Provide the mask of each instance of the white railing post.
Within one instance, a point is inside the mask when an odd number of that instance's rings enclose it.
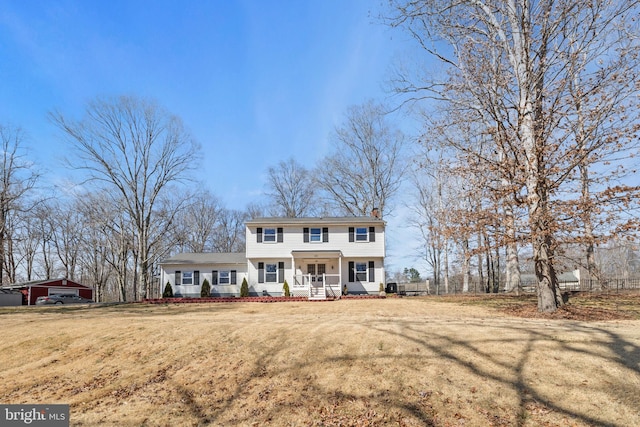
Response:
[[[326,289],[326,273],[323,273],[323,293],[325,299],[327,294]]]

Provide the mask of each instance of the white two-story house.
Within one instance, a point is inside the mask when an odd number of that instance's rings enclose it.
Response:
[[[206,278],[211,286],[211,296],[239,296],[241,283],[246,277],[250,295],[282,296],[284,281],[288,283],[292,295],[319,299],[339,297],[345,291],[350,294],[378,294],[380,284],[385,282],[384,260],[385,256],[385,222],[375,216],[367,217],[291,218],[259,218],[246,222],[246,253],[240,254],[202,253],[194,254],[179,254],[162,262],[160,282],[163,289],[170,282],[175,296],[199,297],[202,283]]]

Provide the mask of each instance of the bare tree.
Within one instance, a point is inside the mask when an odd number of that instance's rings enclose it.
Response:
[[[575,177],[575,171],[589,159],[589,164],[611,160],[610,153],[620,153],[630,148],[637,125],[637,98],[629,95],[638,89],[638,22],[632,18],[638,15],[637,0],[577,2],[514,0],[460,1],[451,3],[434,0],[394,2],[395,12],[389,23],[407,29],[430,55],[448,67],[445,77],[430,75],[424,82],[403,74],[395,80],[397,90],[415,99],[423,97],[437,99],[460,111],[475,111],[485,119],[489,118],[508,138],[492,138],[498,153],[511,154],[503,158],[514,163],[513,170],[522,175],[513,182],[522,182],[523,188],[514,190],[527,210],[529,233],[537,279],[538,307],[540,311],[554,311],[562,304],[554,264],[562,218],[567,215],[557,194]],[[595,134],[579,143],[572,123],[576,116],[576,101],[571,98],[570,87],[576,79],[576,68],[580,69],[580,94],[584,113],[590,103],[589,113],[601,123],[612,122],[611,132]],[[490,107],[483,103],[483,90],[495,91]],[[598,196],[612,201],[611,190],[606,184]],[[574,67],[573,55],[581,55],[581,66]],[[618,187],[628,197],[634,189]],[[598,105],[611,105],[615,107],[598,111]],[[606,170],[609,177],[618,171]]]
[[[405,138],[402,133],[387,123],[385,109],[379,104],[370,101],[362,105],[351,107],[346,114],[345,123],[336,129],[333,141],[335,151],[321,162],[316,174],[318,184],[327,193],[337,210],[349,215],[359,216],[369,215],[374,208],[378,208],[381,217],[388,212],[388,202],[399,188],[404,171],[404,165],[401,158]]]
[[[2,151],[0,159],[0,284],[5,284],[5,273],[8,282],[14,282],[16,278],[15,262],[9,258],[13,257],[13,238],[12,233],[16,230],[9,225],[19,222],[17,216],[30,210],[34,204],[28,198],[37,182],[39,175],[33,168],[31,163],[25,157],[22,146],[25,136],[24,132],[20,129],[0,124],[0,147]]]
[[[59,113],[51,114],[53,121],[64,133],[74,149],[75,159],[69,162],[71,166],[87,173],[87,179],[112,191],[112,205],[117,206],[120,202],[133,227],[137,275],[133,293],[142,298],[147,297],[151,279],[153,237],[151,233],[158,213],[156,209],[159,200],[170,184],[178,182],[186,178],[188,171],[196,166],[198,146],[184,128],[180,119],[170,114],[155,103],[147,100],[124,96],[116,99],[99,99],[89,104],[81,121],[71,120]]]
[[[34,237],[38,239],[40,250],[40,270],[38,275],[44,279],[50,279],[54,277],[56,266],[56,259],[54,245],[54,225],[46,204],[40,204],[33,210],[33,217],[35,218],[36,234]]]
[[[68,204],[65,208],[59,203],[55,201],[47,204],[49,220],[52,225],[52,242],[61,265],[64,270],[64,277],[69,278],[71,280],[78,280],[75,278],[81,246],[80,244],[82,237],[89,231],[85,228],[86,223],[77,203]]]
[[[248,204],[245,209],[247,219],[254,219],[262,217],[265,217],[266,207],[261,203],[255,201]]]
[[[223,208],[219,200],[212,194],[208,191],[199,191],[195,194],[187,197],[187,201],[182,209],[180,209],[176,219],[176,235],[175,239],[180,250],[186,252],[212,252],[214,244],[214,234],[219,218],[219,214]]]
[[[74,204],[83,224],[83,234],[79,236],[80,244],[79,258],[78,262],[82,271],[82,283],[93,287],[95,291],[94,297],[96,301],[101,302],[107,301],[106,290],[108,281],[114,271],[109,261],[114,257],[110,257],[112,248],[117,248],[117,245],[111,245],[109,240],[119,242],[118,230],[113,227],[116,222],[112,221],[113,215],[107,210],[113,207],[104,193],[80,195]]]
[[[309,216],[313,213],[317,202],[315,199],[316,188],[311,172],[298,163],[292,158],[286,161],[280,161],[277,166],[268,168],[268,175],[267,194],[272,216],[281,216],[291,218]]]
[[[214,252],[221,252],[225,253],[242,252],[245,250],[245,231],[244,224],[247,219],[247,213],[237,210],[222,209],[219,213],[217,224],[214,232],[213,243]]]
[[[17,238],[17,244],[14,246],[21,255],[21,263],[25,276],[26,281],[31,281],[34,277],[35,268],[37,259],[40,254],[39,249],[40,241],[38,237],[37,221],[32,213],[23,218]]]
[[[432,272],[433,282],[436,290],[436,294],[440,294],[440,285],[442,276],[443,264],[442,254],[445,249],[446,234],[438,205],[438,180],[426,179],[425,175],[414,175],[413,177],[416,194],[415,199],[409,206],[412,216],[410,224],[420,232],[423,255]]]

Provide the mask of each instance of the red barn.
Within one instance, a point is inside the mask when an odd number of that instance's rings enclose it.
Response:
[[[51,279],[49,280],[35,281],[16,284],[2,287],[5,289],[19,290],[23,295],[23,304],[30,305],[35,305],[36,299],[40,296],[48,296],[54,294],[68,294],[77,295],[84,298],[93,299],[93,289],[89,287],[67,279]]]

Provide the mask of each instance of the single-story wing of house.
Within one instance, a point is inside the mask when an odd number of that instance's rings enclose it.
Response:
[[[211,296],[221,297],[236,296],[240,295],[240,285],[247,276],[247,262],[245,253],[182,253],[174,256],[162,262],[161,267],[161,279],[162,289],[168,282],[171,286],[175,297],[201,297],[201,285],[207,280],[211,288]]]

